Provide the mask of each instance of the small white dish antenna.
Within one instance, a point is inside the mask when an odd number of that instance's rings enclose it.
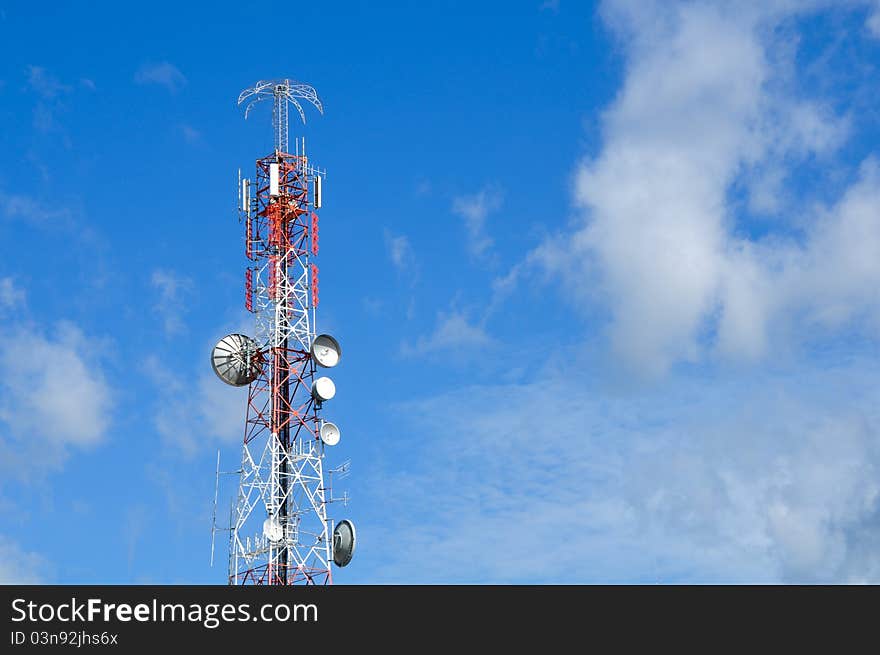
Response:
[[[325,376],[315,379],[312,385],[311,390],[312,395],[317,401],[321,402],[329,400],[335,396],[336,390],[335,384],[331,378]]]
[[[319,432],[320,439],[326,446],[334,446],[339,443],[341,436],[340,430],[337,425],[331,422],[323,422]]]
[[[337,340],[332,336],[325,334],[321,334],[316,337],[311,347],[311,353],[317,364],[326,368],[331,368],[337,365],[341,356],[341,348]]]
[[[271,543],[276,543],[282,539],[283,535],[283,528],[275,517],[270,517],[265,520],[263,524],[263,534]]]
[[[356,535],[353,523],[346,519],[341,521],[335,526],[333,534],[333,561],[339,567],[343,567],[350,563],[354,553],[356,544]]]
[[[247,385],[257,378],[261,369],[259,348],[256,342],[248,336],[236,333],[232,333],[219,340],[212,350],[211,361],[213,370],[222,381],[229,385],[238,387]]]

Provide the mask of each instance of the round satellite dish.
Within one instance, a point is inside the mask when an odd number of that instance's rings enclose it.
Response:
[[[356,544],[356,535],[354,526],[352,522],[348,520],[342,520],[335,526],[333,534],[333,560],[336,565],[340,567],[346,566],[351,560],[353,556]]]
[[[311,390],[312,396],[317,400],[323,402],[331,399],[335,396],[336,390],[334,382],[328,377],[320,377],[313,381]]]
[[[339,428],[333,422],[324,422],[321,427],[319,433],[320,438],[323,443],[328,446],[334,446],[339,443],[341,436]]]
[[[337,365],[341,356],[341,348],[337,340],[331,336],[326,334],[321,334],[316,337],[311,347],[311,353],[318,365],[326,368],[330,368]]]
[[[233,386],[246,386],[256,379],[260,371],[259,350],[255,341],[249,337],[241,334],[233,333],[222,338],[214,347],[211,356],[212,369],[222,381]]]
[[[263,534],[271,542],[275,543],[281,540],[283,536],[283,531],[282,527],[275,517],[270,517],[265,520],[263,524]]]

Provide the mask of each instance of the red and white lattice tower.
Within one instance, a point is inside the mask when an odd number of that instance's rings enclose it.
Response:
[[[288,152],[288,105],[293,105],[305,122],[305,114],[298,100],[305,100],[322,112],[321,103],[313,87],[286,79],[260,82],[240,95],[238,104],[247,103],[246,115],[255,103],[267,98],[273,102],[274,153],[256,160],[255,178],[239,180],[240,212],[245,229],[245,252],[249,261],[245,280],[247,309],[255,315],[254,337],[235,334],[222,339],[211,356],[214,369],[226,383],[249,387],[238,492],[230,519],[229,584],[332,584],[331,562],[346,566],[354,549],[354,527],[348,520],[335,526],[327,514],[331,498],[328,472],[324,470],[324,450],[339,441],[339,429],[322,419],[322,405],[335,395],[335,384],[319,373],[319,367],[334,367],[340,355],[339,343],[328,335],[318,335],[314,327],[318,302],[318,217],[324,172],[312,165],[306,155],[304,140],[296,140],[294,152]]]

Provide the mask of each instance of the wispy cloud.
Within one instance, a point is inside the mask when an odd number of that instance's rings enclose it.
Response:
[[[869,13],[866,25],[871,34],[876,38],[880,38],[880,2],[876,2],[873,8]]]
[[[433,186],[430,180],[426,179],[419,179],[416,184],[415,189],[415,195],[418,197],[426,197],[430,195],[432,191]]]
[[[396,270],[401,274],[407,274],[411,275],[415,273],[417,264],[415,253],[408,237],[404,235],[396,235],[386,228],[384,234],[386,249],[390,260]]]
[[[191,458],[211,445],[234,443],[242,438],[243,423],[247,400],[247,388],[235,388],[222,383],[211,371],[206,349],[205,357],[198,360],[203,364],[195,374],[188,374],[171,368],[154,355],[150,355],[141,365],[141,369],[158,390],[158,398],[153,414],[154,425],[171,452],[178,453],[185,458]]]
[[[131,574],[134,568],[138,546],[144,534],[149,528],[148,523],[150,515],[148,506],[142,503],[137,503],[127,508],[123,516],[121,524],[122,536],[125,542],[127,550],[127,562],[129,574]]]
[[[0,311],[7,309],[13,309],[24,304],[26,295],[24,290],[17,286],[13,278],[9,277],[0,278]]]
[[[186,311],[186,300],[188,293],[192,288],[192,282],[188,277],[177,274],[173,271],[162,269],[156,269],[151,276],[151,284],[158,296],[157,301],[153,306],[154,313],[161,319],[164,332],[169,336],[185,332],[185,326],[183,316]]]
[[[24,550],[20,545],[4,535],[0,535],[0,585],[27,585],[46,584],[48,564],[43,557],[33,552]]]
[[[183,137],[186,142],[191,144],[198,143],[201,139],[202,135],[200,131],[190,125],[182,124],[180,127],[180,131]]]
[[[166,61],[156,63],[144,64],[136,73],[134,79],[139,84],[156,84],[162,86],[174,93],[187,84],[187,79],[177,67]]]
[[[385,305],[384,301],[380,299],[367,296],[367,297],[362,298],[361,303],[363,310],[369,315],[374,317],[379,315]]]
[[[401,352],[404,356],[419,356],[442,352],[447,354],[475,348],[492,346],[492,339],[487,335],[482,326],[469,322],[464,313],[458,310],[453,310],[449,312],[442,312],[438,314],[436,325],[433,331],[430,335],[419,337],[414,344],[402,343]]]
[[[375,562],[374,580],[430,582],[880,582],[880,558],[872,546],[880,532],[876,510],[880,491],[880,410],[876,363],[859,362],[834,367],[811,363],[786,374],[750,373],[746,377],[678,378],[649,391],[604,390],[573,367],[541,373],[525,384],[471,385],[396,408],[404,423],[397,437],[412,457],[406,471],[367,484],[387,515],[396,517],[375,538],[397,545]],[[474,559],[474,548],[491,550],[491,557]],[[421,532],[407,528],[415,523],[432,527]],[[426,570],[425,557],[436,564]]]
[[[35,226],[45,227],[51,224],[57,227],[60,223],[68,228],[72,222],[71,213],[67,208],[51,207],[31,196],[19,194],[9,194],[0,190],[0,218],[20,220]]]
[[[502,206],[503,195],[497,187],[487,186],[475,194],[459,196],[453,199],[452,212],[463,218],[467,234],[467,250],[473,257],[482,257],[487,255],[494,242],[488,233],[486,225],[488,217]]]
[[[28,85],[36,94],[45,99],[53,99],[71,90],[70,86],[62,83],[56,76],[52,74],[44,67],[31,65],[27,67],[28,75]]]
[[[30,65],[27,69],[27,86],[36,95],[38,99],[33,111],[33,126],[39,131],[45,133],[62,131],[57,117],[66,109],[64,100],[73,90],[72,86],[61,82],[59,78],[43,67]]]

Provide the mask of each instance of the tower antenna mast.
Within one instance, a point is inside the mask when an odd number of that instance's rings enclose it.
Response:
[[[342,351],[336,338],[316,332],[316,311],[318,304],[318,211],[322,205],[322,188],[326,172],[309,163],[303,141],[291,155],[288,140],[288,107],[293,104],[304,123],[303,99],[323,113],[322,104],[314,87],[287,78],[260,82],[239,94],[238,105],[245,105],[245,118],[256,104],[270,98],[273,102],[274,152],[257,160],[254,179],[239,179],[239,217],[245,228],[245,254],[249,262],[245,274],[245,308],[254,314],[254,335],[230,334],[219,341],[211,354],[214,371],[227,384],[249,388],[238,490],[230,515],[229,584],[332,584],[331,561],[340,567],[349,564],[355,548],[355,526],[347,519],[334,524],[327,510],[337,499],[332,496],[330,472],[324,469],[325,451],[340,443],[340,428],[323,418],[324,405],[336,395],[335,383],[319,369],[336,367]]]

